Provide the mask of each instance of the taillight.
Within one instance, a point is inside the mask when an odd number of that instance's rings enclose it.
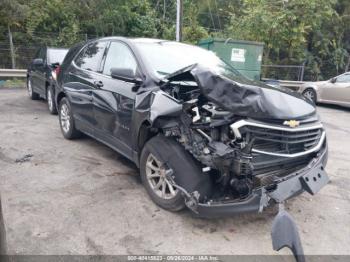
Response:
[[[56,66],[54,70],[52,72],[52,76],[54,80],[57,80],[58,75],[60,71],[60,66],[58,66],[60,65]]]

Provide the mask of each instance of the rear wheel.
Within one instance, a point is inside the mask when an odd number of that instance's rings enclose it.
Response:
[[[50,114],[57,114],[56,104],[55,104],[53,88],[50,85],[48,88],[47,86],[46,96],[48,107]]]
[[[303,96],[308,99],[315,104],[316,104],[317,100],[316,97],[316,93],[314,89],[310,88],[306,89],[303,93]]]
[[[33,88],[32,81],[31,77],[28,77],[27,82],[27,88],[29,97],[33,100],[35,100],[39,99],[39,95],[33,91]]]
[[[70,103],[68,99],[65,97],[61,99],[59,106],[59,118],[60,126],[63,136],[67,139],[73,139],[78,137],[81,135],[80,131],[76,129],[74,121]]]

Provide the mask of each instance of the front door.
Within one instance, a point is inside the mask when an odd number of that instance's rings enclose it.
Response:
[[[96,134],[98,137],[114,147],[119,152],[130,158],[132,157],[131,136],[131,129],[132,113],[134,109],[134,102],[136,94],[131,90],[134,84],[120,80],[111,77],[111,68],[123,68],[132,69],[135,74],[137,73],[138,69],[137,63],[133,54],[127,45],[118,41],[114,41],[110,43],[105,59],[102,73],[99,79],[100,88],[93,91],[93,100],[94,112],[96,123]]]
[[[350,73],[345,73],[335,78],[334,81],[327,82],[322,88],[321,86],[321,97],[322,101],[332,103],[334,103],[346,105],[350,105]]]

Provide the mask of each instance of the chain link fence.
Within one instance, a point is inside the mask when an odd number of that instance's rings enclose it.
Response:
[[[0,36],[0,69],[8,69],[12,68],[17,69],[26,69],[34,57],[37,51],[41,46],[60,47],[65,47],[69,48],[70,45],[61,43],[67,42],[71,42],[76,43],[97,37],[96,35],[78,34],[73,35],[71,41],[67,40],[62,37],[62,33],[42,33],[30,34],[23,32],[12,32],[13,52],[11,49],[11,43],[10,36],[11,35],[7,34]]]
[[[304,81],[305,65],[262,65],[262,71],[261,69],[262,78],[274,79],[279,80],[300,81]]]

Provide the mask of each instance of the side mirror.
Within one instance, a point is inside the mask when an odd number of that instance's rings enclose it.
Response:
[[[132,69],[128,68],[111,68],[111,77],[117,79],[124,81],[133,83],[137,84],[141,84],[142,80],[138,77],[137,77]]]
[[[39,58],[33,60],[33,65],[38,66],[43,66],[43,63],[44,65],[43,59]]]
[[[330,82],[333,83],[335,83],[337,79],[336,78],[332,78]]]

